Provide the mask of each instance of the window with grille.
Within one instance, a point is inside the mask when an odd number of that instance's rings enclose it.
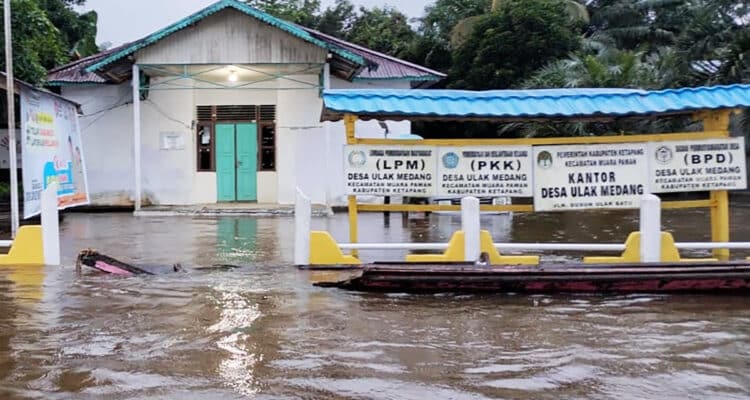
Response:
[[[275,105],[224,105],[222,106],[198,106],[196,110],[198,123],[196,132],[197,136],[197,171],[215,171],[215,143],[214,136],[216,123],[240,123],[255,122],[257,127],[258,171],[274,171],[276,164],[276,140]]]

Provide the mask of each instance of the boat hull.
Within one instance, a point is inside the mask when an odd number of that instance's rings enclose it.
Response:
[[[502,293],[750,293],[750,263],[739,263],[643,264],[621,265],[581,265],[547,266],[532,268],[513,266],[479,266],[471,264],[369,264],[355,272],[351,272],[343,279],[317,282],[316,285],[364,291],[407,292],[479,292]]]

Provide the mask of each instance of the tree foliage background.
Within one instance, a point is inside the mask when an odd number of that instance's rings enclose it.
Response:
[[[17,78],[28,82],[38,84],[43,82],[48,70],[65,63],[75,58],[88,56],[97,52],[98,48],[95,41],[97,29],[97,16],[96,12],[78,13],[73,6],[84,4],[84,0],[12,0],[11,6],[12,10],[11,19],[13,40],[14,72]],[[0,65],[5,71],[5,57],[0,57]],[[4,41],[0,41],[0,49],[4,53]],[[4,30],[2,18],[0,19],[0,31]]]
[[[250,4],[300,24],[443,72],[448,75],[437,87],[479,90],[487,89],[585,87],[616,87],[654,89],[717,84],[750,83],[750,2],[742,0],[436,0],[426,7],[423,17],[410,21],[395,8],[356,8],[347,0],[339,0],[332,6],[322,10],[318,0],[247,0]],[[479,136],[582,135],[691,128],[688,120],[659,119],[645,122],[626,121],[609,124],[513,124],[501,126],[494,124],[415,124],[414,129],[427,136]],[[750,112],[735,118],[737,128],[750,133]]]

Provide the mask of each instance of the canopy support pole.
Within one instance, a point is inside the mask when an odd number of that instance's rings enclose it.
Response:
[[[4,1],[4,35],[5,39],[6,83],[7,103],[8,115],[7,120],[8,124],[10,184],[11,188],[10,198],[11,206],[11,237],[15,238],[20,224],[19,219],[18,186],[16,140],[15,101],[15,93],[13,65],[12,46],[11,7],[11,1]]]
[[[349,226],[349,235],[350,243],[358,243],[358,215],[357,198],[353,195],[349,195],[348,200]],[[347,114],[344,118],[347,145],[356,144],[355,125],[357,118],[355,115]],[[358,253],[355,248],[351,253],[352,256],[357,257]]]
[[[134,63],[132,67],[132,82],[133,104],[133,141],[134,163],[134,206],[136,212],[140,211],[142,202],[141,195],[141,126],[140,93],[140,70],[138,65]]]
[[[729,204],[728,191],[724,190],[710,191],[711,209],[711,236],[713,242],[729,242]],[[723,136],[729,137],[729,128],[730,110],[720,110],[697,114],[697,117],[703,121],[703,130],[721,132]],[[729,249],[713,249],[713,256],[722,261],[729,260],[730,254]]]

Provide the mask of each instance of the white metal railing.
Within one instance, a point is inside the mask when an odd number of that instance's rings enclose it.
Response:
[[[750,242],[679,242],[674,245],[679,249],[750,249]]]
[[[644,262],[653,262],[661,260],[661,212],[660,199],[656,196],[648,194],[641,199],[640,220],[639,229],[641,233],[640,260]],[[464,197],[461,202],[462,229],[465,235],[464,246],[466,262],[478,259],[480,249],[480,239],[479,202],[475,197]],[[554,250],[565,251],[593,251],[612,252],[625,250],[625,244],[617,243],[495,243],[494,247],[499,250],[536,251]],[[310,200],[298,189],[297,206],[295,217],[295,264],[304,265],[309,263],[310,204]],[[343,243],[338,246],[343,250],[444,250],[449,247],[448,243]],[[681,242],[675,244],[678,249],[750,249],[750,242]]]
[[[624,251],[626,247],[625,244],[617,243],[606,244],[584,243],[495,243],[494,247],[500,250],[535,251],[600,251],[605,252],[620,251]],[[342,243],[338,246],[343,250],[444,250],[449,247],[448,243]],[[677,242],[675,244],[678,249],[693,249],[697,250],[704,249],[708,250],[715,249],[750,249],[750,242]]]
[[[362,250],[444,250],[448,248],[448,243],[343,243],[338,246],[344,250],[351,250],[355,249]]]

